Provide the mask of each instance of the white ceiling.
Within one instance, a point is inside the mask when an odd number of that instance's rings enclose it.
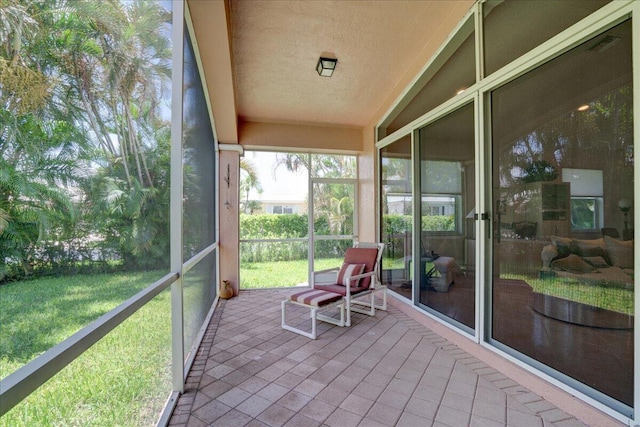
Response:
[[[363,127],[371,121],[390,93],[398,92],[398,85],[424,49],[435,51],[451,29],[451,14],[459,13],[460,5],[471,5],[471,0],[454,1],[450,0],[378,0],[374,1],[356,0],[327,1],[320,0],[230,0],[231,17],[232,59],[237,113],[239,120]],[[320,77],[314,69],[320,55],[333,55],[339,60],[332,78]]]

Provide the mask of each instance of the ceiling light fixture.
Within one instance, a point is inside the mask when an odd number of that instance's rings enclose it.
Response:
[[[586,111],[591,107],[587,104],[585,104],[578,107],[578,111],[582,112]]]
[[[326,77],[331,77],[335,69],[337,63],[337,59],[335,58],[320,57],[317,64],[316,69],[319,75]]]

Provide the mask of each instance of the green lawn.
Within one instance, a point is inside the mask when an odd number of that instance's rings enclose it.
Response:
[[[240,270],[240,289],[254,289],[267,288],[290,287],[296,286],[308,282],[308,262],[306,260],[241,263]],[[315,271],[342,266],[343,258],[321,259],[315,261]]]
[[[240,289],[254,289],[267,288],[290,287],[297,286],[308,281],[308,264],[306,259],[303,260],[243,263],[240,266]],[[339,268],[342,264],[344,258],[328,258],[316,260],[314,269],[315,271],[333,268]],[[396,260],[385,259],[383,262],[385,268],[405,268],[404,259],[401,258]]]
[[[123,426],[154,425],[171,390],[170,372],[171,358],[170,293],[165,291],[123,323],[0,419],[0,426]],[[161,277],[161,272],[150,272],[37,279],[0,286],[0,376],[4,377],[97,318],[106,313],[137,292]]]
[[[535,292],[553,296],[621,313],[632,315],[634,314],[634,294],[633,290],[602,284],[581,282],[574,278],[560,277],[542,279],[529,277],[524,275],[508,274],[502,276],[506,278],[524,281],[530,285]]]

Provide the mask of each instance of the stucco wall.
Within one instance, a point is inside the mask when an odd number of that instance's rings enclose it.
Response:
[[[303,124],[270,123],[251,121],[240,123],[239,135],[241,144],[245,149],[262,148],[304,151],[344,152],[355,153],[362,151],[363,139],[361,129],[344,127],[318,126]]]

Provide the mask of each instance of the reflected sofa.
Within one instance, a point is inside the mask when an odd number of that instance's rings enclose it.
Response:
[[[542,275],[556,275],[560,277],[572,277],[584,282],[593,282],[607,286],[623,287],[629,289],[633,288],[634,261],[633,246],[633,240],[623,241],[606,235],[597,239],[576,239],[567,237],[551,236],[551,245],[546,245],[543,249],[541,255],[543,263]]]

